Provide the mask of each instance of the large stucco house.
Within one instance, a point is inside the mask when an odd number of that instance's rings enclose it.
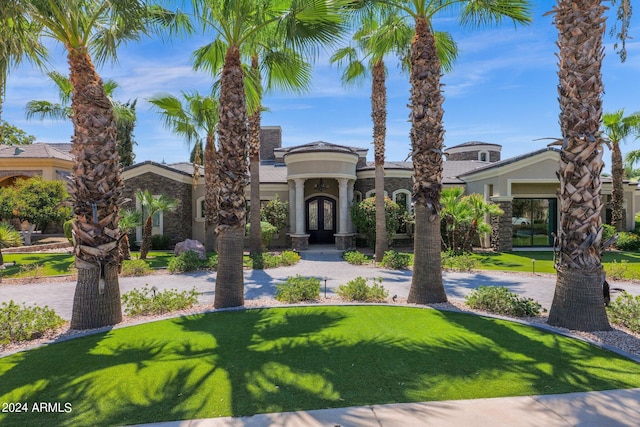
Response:
[[[321,141],[295,146],[283,147],[281,127],[272,126],[261,129],[260,203],[276,198],[289,202],[289,225],[275,243],[301,250],[318,243],[332,243],[340,250],[354,247],[356,232],[349,216],[350,205],[374,194],[374,166],[366,161],[367,149],[340,145]],[[443,164],[443,183],[445,187],[462,186],[468,194],[478,193],[501,207],[504,212],[502,216],[490,218],[494,232],[482,240],[481,245],[503,251],[518,248],[552,246],[552,234],[558,227],[559,211],[557,197],[559,183],[557,176],[559,150],[549,148],[502,160],[500,145],[482,142],[469,142],[445,149],[446,158]],[[125,168],[123,175],[130,207],[138,203],[134,195],[137,190],[148,190],[155,195],[166,194],[182,201],[174,212],[164,212],[154,218],[154,234],[168,235],[174,243],[189,238],[205,241],[204,214],[204,173],[189,163],[161,164],[150,160]],[[0,186],[18,176],[42,175],[50,179],[61,179],[67,176],[71,168],[68,144],[32,144],[19,153],[12,147],[0,148]],[[407,210],[411,209],[412,162],[385,162],[385,194]],[[625,195],[626,229],[634,229],[634,213],[640,211],[640,194],[637,183],[625,181],[624,187]],[[611,181],[604,178],[602,192],[607,206],[611,195]],[[611,210],[607,209],[602,212],[604,222],[608,222]],[[48,148],[51,159],[44,161]],[[408,238],[400,232],[398,238]],[[249,197],[249,185],[245,196]],[[137,238],[141,238],[140,228]]]

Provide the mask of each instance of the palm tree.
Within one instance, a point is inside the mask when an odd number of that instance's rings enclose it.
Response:
[[[207,250],[214,250],[215,219],[217,191],[215,165],[216,150],[215,143],[215,132],[218,122],[218,113],[219,103],[215,94],[207,96],[202,95],[197,92],[182,92],[184,103],[174,96],[166,94],[157,95],[148,99],[156,108],[161,115],[165,124],[172,132],[185,138],[189,146],[192,142],[194,147],[202,147],[203,138],[205,142],[204,155],[205,187],[205,243]]]
[[[0,6],[0,123],[2,116],[2,106],[4,101],[7,78],[10,70],[20,64],[23,59],[27,59],[37,66],[42,66],[47,55],[47,50],[40,42],[39,38],[41,29],[38,23],[30,21],[22,14],[22,10],[16,2],[5,1]],[[0,141],[3,137],[0,133]]]
[[[106,95],[112,104],[112,108],[117,128],[117,144],[122,166],[124,167],[132,165],[134,156],[132,150],[133,143],[131,137],[135,123],[136,118],[135,109],[136,101],[123,103],[117,101],[112,98],[113,93],[118,86],[117,82],[110,79],[103,83],[103,87]],[[37,118],[41,120],[47,119],[56,120],[71,120],[73,112],[71,105],[73,89],[73,85],[68,77],[56,71],[46,73],[58,88],[59,103],[55,103],[45,100],[33,100],[28,102],[25,108],[27,119]]]
[[[267,2],[258,4],[250,0],[193,0],[194,11],[205,27],[213,29],[218,35],[214,43],[224,58],[220,79],[220,119],[217,130],[219,150],[217,158],[219,186],[217,231],[219,256],[214,307],[242,306],[244,302],[244,282],[242,262],[244,229],[246,221],[246,202],[244,193],[247,177],[248,122],[245,89],[245,73],[242,65],[241,54],[245,45],[252,43],[259,30],[276,24],[276,39],[287,39],[293,46],[308,46],[310,42],[331,42],[341,31],[340,16],[335,12],[333,3],[329,1],[306,1],[294,2],[286,8],[279,2]]]
[[[558,253],[556,259],[557,283],[548,321],[551,325],[577,330],[589,331],[610,329],[603,297],[603,270],[601,262],[602,248],[601,244],[602,230],[601,212],[602,206],[600,174],[603,166],[602,160],[604,139],[600,130],[602,115],[602,97],[603,89],[601,67],[604,56],[602,42],[605,26],[604,12],[606,8],[597,0],[585,0],[578,2],[567,0],[559,0],[552,11],[558,32],[559,62],[559,86],[560,124],[562,135],[559,169],[560,188],[559,197],[561,216],[557,239]]]
[[[142,241],[140,249],[140,259],[146,259],[148,253],[151,247],[151,240],[153,224],[153,217],[156,213],[160,213],[164,211],[172,211],[176,209],[179,203],[178,200],[163,194],[158,197],[154,197],[152,193],[148,190],[136,192],[136,197],[140,202],[143,211],[144,221],[142,237]]]
[[[276,89],[298,94],[310,87],[312,70],[310,64],[305,61],[299,53],[283,44],[277,37],[274,25],[261,28],[250,41],[249,39],[243,46],[242,57],[247,78],[245,88],[248,116],[248,148],[250,179],[250,200],[255,208],[250,210],[250,225],[249,249],[252,254],[261,253],[263,245],[260,226],[260,134],[263,93]],[[194,54],[194,68],[205,69],[215,76],[219,75],[224,61],[223,52],[216,41],[197,50]]]
[[[121,42],[135,39],[157,25],[171,24],[178,16],[156,6],[150,7],[142,0],[55,0],[13,0],[25,18],[43,27],[42,35],[60,43],[66,49],[73,89],[71,106],[74,131],[72,139],[72,151],[74,159],[70,192],[76,218],[74,222],[76,266],[78,270],[78,278],[72,311],[71,328],[76,329],[94,328],[119,323],[122,318],[118,274],[121,256],[118,244],[121,233],[118,226],[120,207],[123,203],[123,184],[116,142],[116,129],[112,103],[104,91],[103,82],[95,68],[93,58],[100,63],[115,56]]]
[[[130,244],[128,236],[132,231],[135,228],[141,225],[142,217],[142,213],[137,210],[126,209],[121,212],[121,217],[118,224],[120,230],[122,234],[122,238],[120,242],[120,249],[124,260],[131,260]]]
[[[505,214],[495,203],[486,202],[481,194],[474,193],[465,197],[466,202],[471,206],[471,222],[464,240],[463,247],[465,251],[471,252],[473,243],[477,236],[492,232],[491,231],[491,227],[485,220],[485,216],[490,215],[496,216]]]
[[[462,25],[476,25],[498,23],[505,19],[522,24],[531,22],[528,0],[447,0],[435,2],[422,0],[397,0],[388,3],[390,7],[397,8],[416,24],[411,44],[409,61],[411,94],[410,109],[412,156],[414,168],[414,184],[412,194],[415,210],[414,255],[414,269],[408,302],[422,304],[443,302],[447,299],[442,280],[441,268],[440,197],[442,185],[442,153],[444,139],[443,118],[443,98],[440,81],[442,65],[437,54],[433,24],[434,18],[441,13],[458,12]]]
[[[20,233],[8,223],[4,222],[0,222],[0,267],[3,268],[4,261],[2,253],[3,248],[13,247],[22,245],[22,237]]]
[[[413,31],[394,10],[386,9],[364,14],[358,30],[353,36],[358,48],[351,46],[339,49],[331,58],[331,62],[345,67],[342,77],[343,83],[360,83],[369,69],[371,73],[371,105],[372,109],[375,179],[376,211],[376,228],[375,261],[381,262],[384,254],[388,249],[388,238],[385,229],[384,196],[384,171],[386,128],[386,70],[384,59],[387,55],[394,53],[406,61]],[[457,47],[448,33],[437,32],[435,35],[437,52],[444,71],[450,71],[457,54]],[[358,53],[364,54],[364,58],[359,58]]]
[[[613,184],[612,197],[612,213],[611,224],[619,231],[625,231],[625,219],[623,213],[624,194],[623,187],[624,171],[623,162],[620,145],[627,137],[633,134],[636,138],[640,138],[640,111],[628,116],[624,116],[624,109],[611,113],[605,113],[602,118],[603,137],[611,143],[611,171]]]

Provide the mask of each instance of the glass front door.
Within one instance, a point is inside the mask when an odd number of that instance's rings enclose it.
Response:
[[[512,242],[514,247],[539,246],[553,246],[553,238],[552,233],[557,229],[557,204],[556,199],[513,199],[513,210],[512,223],[513,229]]]
[[[306,212],[307,233],[309,234],[309,243],[335,243],[335,239],[334,235],[336,231],[336,201],[330,198],[319,196],[308,200]]]

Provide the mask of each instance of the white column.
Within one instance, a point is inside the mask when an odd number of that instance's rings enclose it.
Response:
[[[295,179],[295,192],[296,204],[295,208],[296,212],[296,227],[295,234],[300,235],[305,235],[305,227],[304,220],[305,216],[304,211],[304,187],[305,179],[297,178],[299,179]]]
[[[349,180],[348,182],[347,211],[347,226],[348,224],[347,232],[352,233],[354,232],[354,228],[352,220],[350,213],[350,209],[353,204],[354,198],[354,188],[355,180]]]
[[[347,211],[348,203],[347,186],[348,178],[338,178],[337,180],[339,184],[339,224],[338,233],[343,234],[348,231],[347,226]]]
[[[292,179],[288,181],[289,189],[289,230],[291,234],[295,234],[296,230],[296,200],[295,183]]]

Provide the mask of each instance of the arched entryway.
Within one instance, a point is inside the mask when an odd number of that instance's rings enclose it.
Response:
[[[335,243],[336,223],[336,200],[325,196],[317,196],[307,200],[306,205],[306,231],[309,236],[309,244],[320,243]]]

